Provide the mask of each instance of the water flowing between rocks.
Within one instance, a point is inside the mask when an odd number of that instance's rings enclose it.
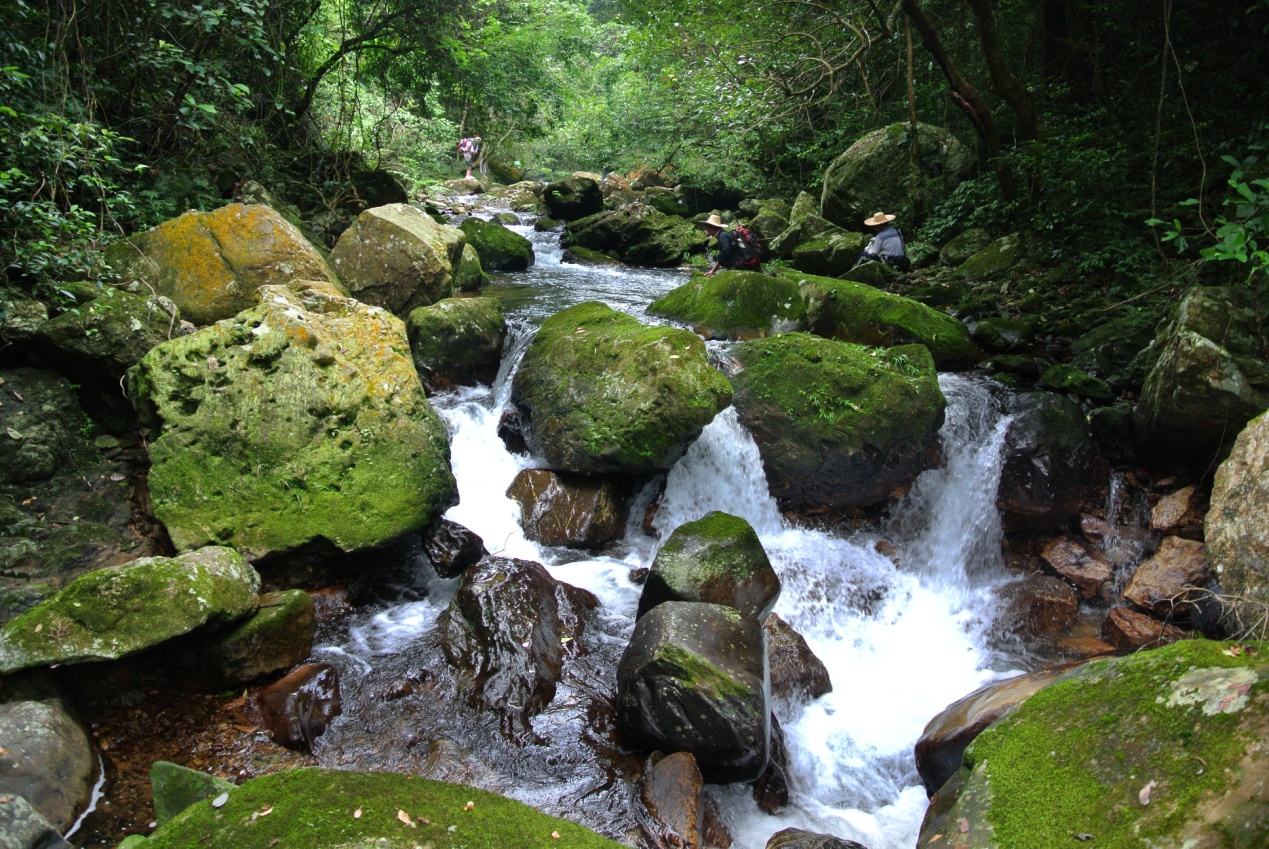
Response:
[[[345,713],[319,742],[316,754],[326,766],[413,771],[487,787],[615,836],[637,824],[637,791],[623,778],[622,760],[640,759],[615,744],[610,706],[618,660],[632,629],[641,587],[631,581],[631,571],[650,564],[660,543],[680,524],[720,509],[741,516],[754,526],[783,582],[776,612],[800,632],[831,673],[833,692],[805,705],[774,704],[790,749],[790,807],[775,817],[759,811],[746,785],[709,788],[739,849],[762,847],[773,832],[791,826],[832,833],[878,849],[913,847],[927,802],[911,753],[924,725],[947,704],[1020,665],[993,643],[994,587],[1004,581],[995,498],[1007,419],[999,410],[1000,387],[952,373],[939,377],[948,405],[940,437],[945,466],[924,473],[881,527],[844,536],[789,524],[769,494],[757,448],[730,408],[717,417],[669,474],[650,537],[641,527],[642,505],[636,504],[625,540],[601,556],[539,545],[523,536],[518,506],[504,494],[517,472],[539,462],[508,451],[496,433],[515,369],[536,326],[546,317],[574,303],[596,299],[642,318],[647,304],[686,279],[682,272],[562,264],[557,234],[517,229],[534,241],[537,263],[528,273],[502,277],[484,293],[498,296],[514,329],[496,384],[432,398],[449,429],[461,501],[446,516],[479,533],[492,553],[542,562],[555,578],[591,591],[600,601],[582,657],[567,668],[551,705],[519,736],[500,733],[497,717],[477,718],[427,694],[447,667],[435,633],[437,620],[459,583],[437,579],[420,557],[413,593],[358,616],[321,640],[314,654],[340,667]],[[888,557],[877,550],[883,537],[898,549]]]

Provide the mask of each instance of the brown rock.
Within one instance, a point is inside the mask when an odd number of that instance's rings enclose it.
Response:
[[[1162,645],[1185,637],[1185,632],[1174,625],[1160,621],[1127,607],[1115,607],[1110,610],[1102,626],[1102,637],[1121,651],[1132,651],[1148,646]]]
[[[1156,553],[1138,567],[1124,591],[1124,598],[1146,611],[1160,615],[1174,617],[1178,614],[1188,612],[1188,599],[1194,588],[1205,585],[1210,577],[1203,543],[1172,536],[1164,539]]]
[[[626,488],[611,480],[540,469],[525,469],[518,474],[507,491],[508,496],[520,503],[522,522],[527,536],[544,544],[588,548],[596,548],[620,539],[625,532],[628,504]]]
[[[693,754],[679,751],[662,759],[646,772],[642,783],[641,794],[644,805],[663,833],[657,835],[659,845],[675,845],[693,849],[700,849],[703,843],[704,799],[702,777]]]
[[[1015,708],[1032,695],[1050,684],[1072,666],[1068,664],[1053,669],[1026,674],[988,684],[951,704],[927,724],[915,748],[917,768],[928,794],[932,796],[961,766],[963,753],[971,741],[989,725]]]
[[[1081,532],[1085,539],[1094,544],[1100,544],[1105,540],[1113,536],[1115,532],[1114,526],[1103,518],[1088,514],[1081,514],[1080,523]]]
[[[1112,568],[1099,552],[1091,552],[1077,540],[1068,536],[1064,536],[1051,541],[1041,550],[1041,558],[1060,576],[1074,585],[1085,599],[1098,598],[1112,578]]]
[[[312,744],[341,712],[341,703],[337,670],[329,664],[313,663],[298,667],[284,677],[262,689],[257,697],[264,725],[275,742],[292,749],[311,752]]]
[[[353,608],[347,587],[341,586],[328,586],[313,590],[309,593],[314,605],[314,618],[317,625],[329,624],[340,620],[352,612]]]
[[[787,828],[773,834],[767,843],[765,849],[866,849],[861,844],[828,834],[816,833],[794,828]]]
[[[832,686],[828,671],[822,662],[812,651],[803,637],[778,615],[772,614],[762,623],[767,639],[768,660],[770,671],[770,688],[773,696],[792,701],[802,701],[815,699],[831,691]]]
[[[1099,656],[1110,655],[1116,652],[1115,646],[1105,641],[1101,636],[1101,628],[1104,617],[1101,612],[1081,611],[1073,625],[1053,642],[1053,646],[1062,656],[1075,660],[1084,660]]]
[[[487,554],[481,537],[458,523],[443,518],[438,520],[423,534],[422,541],[423,549],[438,575],[445,578],[457,577]]]
[[[704,843],[707,849],[730,849],[733,839],[712,796],[706,794],[704,798],[704,824],[703,831]]]
[[[773,713],[771,719],[771,732],[768,764],[761,776],[755,781],[752,787],[753,798],[760,809],[771,816],[777,814],[787,806],[789,801],[788,754],[785,737],[776,717]]]
[[[1002,599],[1006,605],[1006,617],[1013,630],[1018,633],[1045,640],[1054,640],[1069,628],[1076,618],[1079,602],[1076,592],[1065,581],[1048,575],[1034,574],[1022,580],[1008,585],[1002,592]]]
[[[1154,530],[1191,539],[1201,539],[1205,511],[1196,487],[1191,484],[1163,497],[1156,504],[1151,513],[1151,526]]]

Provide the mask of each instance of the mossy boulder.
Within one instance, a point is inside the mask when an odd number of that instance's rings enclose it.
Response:
[[[913,343],[924,345],[930,352],[937,367],[943,369],[958,369],[972,367],[980,357],[980,352],[970,338],[967,328],[958,320],[912,299],[889,293],[865,284],[785,270],[783,274],[797,283],[806,306],[807,326],[816,335],[862,345],[885,346]]]
[[[158,761],[152,764],[150,771],[152,794],[156,820],[161,826],[192,805],[201,801],[213,799],[221,794],[237,789],[233,783],[210,774],[165,761]]]
[[[976,168],[976,156],[947,129],[919,123],[916,130],[916,158],[914,162],[911,124],[904,122],[875,130],[863,136],[836,158],[825,173],[821,198],[821,213],[830,221],[846,228],[863,230],[863,220],[879,208],[897,215],[900,226],[912,228]]]
[[[67,463],[82,441],[79,430],[86,420],[69,382],[56,372],[26,368],[0,370],[0,461],[0,483],[26,483],[50,478]]]
[[[821,234],[836,229],[834,225],[819,215],[819,200],[808,192],[801,192],[796,199],[789,214],[786,228],[768,241],[767,246],[770,255],[787,259],[799,245]]]
[[[983,228],[968,228],[957,235],[947,242],[939,252],[939,259],[945,265],[957,267],[972,256],[987,247],[992,241],[991,236]]]
[[[925,466],[943,419],[944,400],[928,349],[914,345],[877,349],[796,333],[742,343],[732,350],[743,370],[732,378],[738,415],[758,444],[772,494],[785,507],[831,507],[874,504],[884,500],[894,488],[910,482]]]
[[[855,266],[860,254],[868,242],[868,237],[861,233],[848,231],[835,226],[801,243],[792,251],[791,260],[794,268],[808,273],[836,277],[845,276]]]
[[[173,557],[144,558],[123,566],[89,572],[0,629],[0,675],[35,666],[118,659],[203,627],[223,626],[250,614],[256,609],[260,575],[233,549],[212,546]]]
[[[401,314],[419,306],[427,305],[451,295],[456,271],[461,266],[466,237],[463,231],[437,222],[415,207],[398,203],[369,209],[361,213],[339,239],[330,255],[330,263],[353,296],[362,301]]]
[[[974,340],[989,351],[1000,353],[1005,353],[1024,350],[1032,343],[1035,333],[1035,322],[1025,318],[1013,318],[1005,316],[989,316],[975,323],[971,332]]]
[[[472,245],[466,244],[464,248],[458,265],[454,271],[452,289],[455,294],[477,292],[487,281],[487,277],[481,264],[480,256]]]
[[[754,211],[748,226],[761,239],[764,246],[769,247],[771,241],[788,229],[793,206],[787,201],[775,198],[752,200]]]
[[[96,298],[60,314],[42,325],[36,335],[36,342],[47,355],[69,371],[102,379],[103,373],[117,382],[119,377],[153,347],[187,331],[188,325],[183,325],[177,306],[167,297],[135,293],[105,286]]]
[[[703,341],[690,331],[646,325],[599,302],[587,302],[563,311],[546,320],[526,352],[513,384],[513,400],[529,415],[529,443],[553,468],[587,474],[616,473],[642,476],[669,469],[715,415],[732,401],[727,380],[707,362]]]
[[[971,279],[980,279],[1004,272],[1015,265],[1021,257],[1022,249],[1022,241],[1020,235],[1015,233],[999,238],[966,259],[958,266],[957,272],[960,276]]]
[[[145,849],[189,849],[233,846],[237,849],[272,849],[285,846],[312,849],[413,849],[426,845],[438,849],[555,849],[562,846],[578,849],[620,849],[620,845],[577,825],[541,813],[525,805],[482,790],[408,775],[305,768],[279,772],[248,781],[229,793],[227,802],[216,808],[208,801],[199,801],[156,830],[144,842]],[[259,816],[267,808],[270,816]]]
[[[1028,698],[1019,708],[981,733],[965,751],[964,766],[936,796],[922,828],[919,845],[926,846],[942,838],[946,844],[976,849],[1050,849],[1059,835],[1113,849],[1196,846],[1255,847],[1269,842],[1269,806],[1264,795],[1267,767],[1262,748],[1269,722],[1269,643],[1253,644],[1237,651],[1224,643],[1190,640],[1116,659],[1091,661]]]
[[[649,187],[643,191],[643,201],[654,209],[666,215],[686,217],[690,215],[690,210],[679,198],[672,188],[665,187]]]
[[[703,252],[707,242],[706,234],[684,218],[666,215],[646,206],[628,206],[570,221],[561,238],[561,245],[566,248],[580,247],[610,253],[625,263],[644,266],[662,267],[679,265],[689,254]]]
[[[750,271],[727,270],[710,277],[695,273],[689,282],[671,291],[648,307],[649,314],[668,318],[691,325],[697,333],[708,339],[745,339],[761,337],[798,328],[804,321],[804,309],[796,281]]]
[[[299,589],[261,594],[256,612],[231,628],[195,639],[194,644],[187,647],[176,664],[191,672],[203,683],[214,688],[235,687],[290,668],[307,657],[312,646],[315,619],[314,604],[309,594]]]
[[[779,595],[780,582],[755,531],[743,518],[716,510],[697,520],[680,525],[658,550],[640,598],[638,617],[666,601],[703,602],[728,606],[753,619],[760,620],[772,609]]]
[[[1115,393],[1106,382],[1089,374],[1070,364],[1055,364],[1047,369],[1040,378],[1038,384],[1040,388],[1069,394],[1092,401],[1106,403],[1114,400]]]
[[[470,216],[459,225],[470,245],[474,246],[479,256],[482,268],[488,271],[524,271],[534,263],[534,251],[529,240],[511,230],[502,221],[486,221]]]
[[[167,297],[176,304],[182,316],[198,326],[228,318],[254,305],[261,286],[285,285],[296,279],[318,281],[334,294],[343,291],[321,255],[288,220],[270,207],[256,204],[232,204],[210,212],[189,212],[113,246],[106,257],[124,285],[142,293],[153,293]]]
[[[180,551],[218,542],[231,544],[252,559],[324,540],[345,551],[372,547],[425,527],[454,501],[456,495],[445,428],[427,402],[412,361],[403,323],[385,311],[345,298],[267,286],[258,308],[153,349],[130,373],[132,394],[143,423],[153,431],[148,447],[152,463],[149,479],[152,507]]]
[[[598,265],[603,266],[620,265],[621,261],[607,252],[575,246],[563,251],[562,262],[586,265]]]
[[[414,364],[428,391],[448,390],[460,385],[492,384],[500,366],[507,329],[499,301],[493,298],[451,298],[411,311],[405,322]]]
[[[1140,453],[1200,464],[1223,458],[1246,423],[1269,407],[1269,363],[1264,354],[1264,303],[1255,293],[1241,288],[1195,287],[1180,301],[1171,320],[1161,328],[1148,353],[1155,360],[1144,382],[1134,417]]]
[[[1092,328],[1071,342],[1072,365],[1117,386],[1139,387],[1146,377],[1146,364],[1137,357],[1151,342],[1160,317],[1154,308],[1130,308]]]
[[[44,303],[25,294],[6,287],[0,287],[0,344],[7,346],[22,346],[34,339],[41,325],[48,320],[48,308]]]
[[[1269,411],[1252,420],[1237,437],[1230,455],[1217,470],[1211,496],[1211,506],[1205,520],[1207,555],[1231,609],[1229,628],[1238,633],[1248,630],[1264,613],[1269,604]]]
[[[598,182],[587,177],[572,176],[563,180],[547,184],[543,192],[542,199],[550,217],[561,220],[570,221],[599,213],[603,208],[604,198]]]

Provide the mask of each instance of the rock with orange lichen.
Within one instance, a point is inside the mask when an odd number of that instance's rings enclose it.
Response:
[[[372,547],[425,527],[456,499],[445,427],[429,405],[413,364],[403,322],[381,309],[314,290],[265,287],[259,307],[155,348],[129,373],[134,401],[144,425],[151,429],[149,482],[153,513],[164,523],[177,549],[185,550],[212,543],[233,545],[252,559],[324,541],[345,552]]]
[[[304,283],[338,295],[344,291],[318,250],[290,223],[271,207],[255,204],[233,204],[208,212],[188,212],[131,238],[111,249],[107,257],[125,286],[168,297],[175,303],[183,317],[200,326],[230,317],[256,304],[258,290],[265,285],[288,285],[293,280],[312,281]]]

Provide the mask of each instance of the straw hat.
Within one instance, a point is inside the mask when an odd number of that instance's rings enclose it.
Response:
[[[865,219],[863,223],[867,226],[875,226],[890,222],[896,219],[895,215],[879,211],[869,218]]]
[[[703,229],[707,229],[716,228],[721,230],[725,229],[725,225],[717,213],[712,213],[706,221],[698,222],[697,226]]]

